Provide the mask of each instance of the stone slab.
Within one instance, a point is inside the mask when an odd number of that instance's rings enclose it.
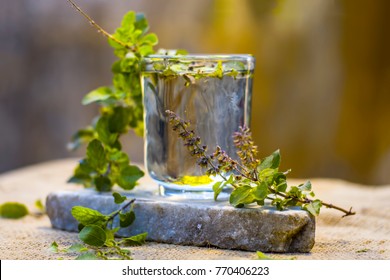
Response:
[[[124,195],[137,198],[134,207],[136,221],[128,228],[122,229],[118,232],[118,236],[128,236],[148,232],[147,240],[180,245],[209,246],[214,246],[218,248],[268,252],[309,252],[314,245],[315,233],[315,219],[305,211],[298,209],[292,209],[284,211],[278,211],[271,207],[232,208],[227,201],[217,202],[210,200],[179,200],[168,197],[159,196],[152,189],[140,189],[129,192],[120,192]],[[114,203],[111,193],[99,193],[95,191],[86,189],[75,191],[57,191],[48,195],[46,203],[47,213],[54,228],[69,231],[77,231],[77,221],[71,216],[71,210],[73,206],[79,205],[95,209],[105,214],[115,211],[119,206]],[[114,226],[119,223],[114,221]]]

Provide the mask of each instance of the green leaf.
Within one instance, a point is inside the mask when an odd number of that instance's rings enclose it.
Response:
[[[128,165],[121,170],[120,176],[117,180],[117,184],[124,189],[129,190],[133,189],[135,187],[137,180],[141,178],[144,174],[144,172],[137,167],[138,166]]]
[[[136,27],[134,28],[142,31],[142,34],[146,33],[148,30],[148,23],[146,19],[144,14],[142,13],[137,13],[136,16],[136,20],[134,26]]]
[[[147,233],[146,232],[137,235],[125,238],[122,239],[121,242],[128,246],[139,246],[145,243],[147,237]]]
[[[107,220],[108,216],[105,215],[96,210],[81,206],[73,206],[71,212],[72,215],[80,224],[85,225],[100,225],[104,224]]]
[[[274,180],[274,176],[278,173],[277,169],[269,168],[265,168],[259,172],[259,176],[262,180],[266,180],[270,183],[268,184],[272,184]]]
[[[301,189],[295,186],[291,186],[288,192],[286,193],[290,196],[293,197],[300,198],[302,197],[302,193]]]
[[[153,47],[149,45],[143,45],[139,47],[139,51],[142,56],[146,56],[154,53]]]
[[[83,144],[85,144],[91,141],[95,138],[95,133],[92,127],[86,127],[88,128],[78,130],[72,137],[72,138],[71,142],[67,144],[68,149],[72,150],[76,150],[77,149]]]
[[[58,245],[54,240],[50,246],[49,250],[54,253],[58,253],[59,249],[58,250]]]
[[[313,215],[315,216],[319,214],[322,206],[322,202],[321,201],[317,199],[308,204],[305,204],[303,207],[303,209],[307,211]]]
[[[99,258],[97,257],[95,253],[91,252],[88,252],[81,254],[74,260],[99,260]]]
[[[157,44],[158,44],[158,39],[156,35],[157,34],[151,33],[150,33],[146,35],[141,39],[141,44],[147,44],[153,46]]]
[[[302,191],[306,192],[310,192],[312,188],[311,182],[310,181],[306,181],[305,183],[298,186],[298,188]]]
[[[113,195],[115,203],[118,204],[120,204],[124,202],[127,198],[126,196],[122,196],[122,195],[116,192],[115,192],[111,195]]]
[[[112,97],[113,93],[112,89],[108,87],[99,87],[99,88],[92,91],[87,94],[82,100],[82,104],[85,105],[87,105],[96,102],[104,101]]]
[[[81,230],[79,234],[79,238],[85,243],[89,245],[99,247],[104,245],[106,241],[106,234],[104,230],[100,227],[95,225],[87,225]]]
[[[40,199],[37,199],[35,202],[35,207],[40,211],[43,213],[45,213],[46,210],[45,207]]]
[[[81,252],[86,251],[89,249],[87,248],[82,244],[78,243],[75,244],[72,244],[68,249],[69,252]]]
[[[109,178],[105,176],[99,176],[94,178],[94,183],[97,191],[102,192],[106,192],[111,191],[113,184]]]
[[[220,193],[222,192],[224,185],[222,181],[219,181],[214,184],[212,188],[213,188],[214,194],[214,200],[216,201]]]
[[[109,117],[108,124],[109,131],[112,133],[123,133],[127,131],[127,127],[129,123],[129,119],[131,115],[130,108],[120,107],[122,106],[118,106],[114,108],[113,114]]]
[[[133,31],[131,29],[134,24],[136,20],[136,13],[132,11],[129,11],[124,15],[121,23],[121,27],[125,29],[129,29],[129,31]]]
[[[232,184],[234,182],[234,178],[235,178],[233,174],[231,174],[226,182],[226,184]]]
[[[104,173],[106,171],[107,167],[106,154],[104,149],[103,146],[99,140],[95,139],[93,141],[88,144],[86,153],[87,155],[87,161],[89,165],[100,173]]]
[[[259,183],[252,189],[252,194],[255,199],[261,201],[262,201],[266,198],[269,193],[268,187],[266,183],[264,181]]]
[[[223,70],[222,61],[218,61],[217,67],[216,68],[214,72],[212,73],[210,73],[210,77],[215,77],[221,79],[223,78]]]
[[[7,202],[1,205],[0,206],[0,216],[3,218],[14,219],[18,219],[23,217],[27,215],[29,212],[26,206],[23,204],[16,202]]]
[[[188,51],[183,49],[177,49],[175,55],[188,55]]]
[[[275,205],[277,209],[277,210],[281,211],[285,209],[285,200],[284,200],[280,198],[276,198],[272,201],[272,205]]]
[[[117,227],[113,229],[109,229],[107,228],[105,229],[106,235],[106,244],[107,246],[108,242],[114,240],[115,234],[115,233],[121,228]]]
[[[103,115],[105,116],[100,117],[96,125],[96,131],[98,135],[99,140],[101,140],[104,144],[109,145],[113,145],[116,141],[118,137],[118,134],[110,131],[110,125],[109,127],[110,117],[107,115]]]
[[[274,181],[277,193],[278,192],[284,192],[286,191],[288,186],[287,184],[286,177],[287,176],[280,172],[278,172],[278,173],[274,175]]]
[[[273,259],[260,251],[257,251],[256,253],[259,260],[271,260]]]
[[[88,163],[86,159],[84,159],[79,162],[79,164],[74,171],[74,175],[66,182],[70,183],[83,184],[85,188],[86,187],[90,187],[91,185],[92,179],[90,173],[94,172],[94,170]]]
[[[108,156],[108,160],[109,160],[120,166],[127,166],[129,163],[129,159],[127,154],[121,151],[115,149],[110,151],[109,150]]]
[[[258,167],[259,171],[261,171],[268,168],[275,169],[276,169],[279,167],[281,159],[280,151],[278,150],[277,150],[274,152],[269,156],[263,159]]]
[[[234,206],[235,207],[240,207],[244,205],[245,204],[249,204],[253,202],[253,197],[251,193],[252,191],[252,187],[246,185],[235,189],[231,194],[229,200],[230,204]]]
[[[135,220],[135,215],[133,211],[129,211],[131,212],[121,213],[119,214],[120,220],[120,227],[124,228],[130,226]]]

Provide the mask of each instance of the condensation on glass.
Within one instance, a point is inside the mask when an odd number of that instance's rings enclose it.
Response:
[[[241,126],[245,124],[249,126],[251,110],[252,78],[255,60],[251,55],[188,55],[182,56],[152,55],[142,60],[142,79],[144,110],[145,138],[145,163],[147,172],[159,185],[161,194],[167,196],[178,196],[184,198],[213,198],[212,185],[222,178],[205,176],[205,170],[199,167],[194,159],[183,144],[183,140],[179,138],[168,122],[165,111],[170,110],[191,123],[191,127],[202,140],[202,144],[207,145],[209,152],[215,151],[217,144],[230,155],[237,155],[232,140],[232,134]]]

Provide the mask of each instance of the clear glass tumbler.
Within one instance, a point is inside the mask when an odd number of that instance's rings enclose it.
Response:
[[[167,196],[176,196],[186,199],[207,199],[213,197],[212,185],[223,178],[216,176],[208,176],[204,174],[206,170],[199,167],[184,145],[183,140],[179,138],[169,123],[165,111],[170,110],[191,123],[191,127],[202,140],[202,144],[207,145],[209,154],[213,152],[218,145],[230,155],[236,157],[232,136],[239,126],[249,125],[251,112],[252,79],[255,61],[252,55],[151,55],[142,60],[142,79],[144,110],[145,138],[145,163],[147,172],[159,185],[160,194]],[[227,197],[227,193],[222,193],[219,198]]]

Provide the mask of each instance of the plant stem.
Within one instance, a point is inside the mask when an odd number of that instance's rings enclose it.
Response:
[[[327,208],[331,208],[342,212],[345,214],[341,217],[344,217],[354,215],[356,214],[356,212],[352,212],[352,207],[348,210],[342,208],[329,203],[324,202],[321,200],[320,200],[322,205],[326,206]],[[291,198],[301,203],[309,203],[313,202],[313,200],[308,198],[305,198],[305,200],[299,199],[295,197],[292,197],[276,191],[270,187],[268,187],[271,192],[277,195],[281,196],[285,198]]]
[[[79,12],[82,16],[86,18],[93,27],[97,29],[97,31],[103,35],[104,36],[114,41],[124,47],[131,50],[131,51],[135,51],[135,48],[131,46],[130,46],[123,42],[119,40],[110,34],[106,31],[99,25],[87,14],[72,0],[67,0],[77,12]]]
[[[111,214],[108,219],[107,222],[107,223],[115,218],[120,212],[121,211],[128,207],[135,202],[135,199],[133,199],[131,200],[124,205],[119,209]]]
[[[204,157],[206,158],[208,163],[214,170],[218,170],[218,169],[213,163],[209,157],[205,155],[204,151],[200,156]],[[182,123],[179,123],[180,126],[183,131],[187,133],[190,133]],[[222,173],[218,171],[218,175],[221,176],[224,181],[228,181],[228,180]],[[233,183],[230,184],[235,188],[238,188],[238,186]],[[196,148],[201,149],[201,147],[197,144],[195,143]]]

